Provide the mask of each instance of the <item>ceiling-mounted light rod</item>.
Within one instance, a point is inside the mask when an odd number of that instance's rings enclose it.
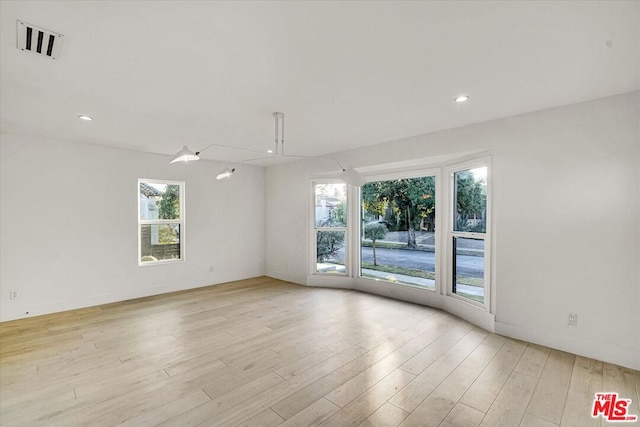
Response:
[[[264,152],[256,150],[230,146],[226,145],[218,144],[213,143],[194,153],[186,145],[180,150],[176,154],[169,163],[170,164],[181,162],[186,162],[195,161],[200,159],[200,154],[204,151],[212,147],[219,147],[245,151],[264,154]]]
[[[275,141],[274,139],[275,147],[274,151],[277,156],[278,152],[278,145],[280,141],[279,138],[279,132],[280,124],[281,122],[282,130],[281,143],[284,144],[284,118],[284,113],[278,112],[273,112],[275,127]]]
[[[285,114],[281,112],[272,113],[274,120],[274,144],[275,146],[273,150],[268,150],[269,156],[244,160],[237,164],[242,164],[257,161],[271,159],[279,155],[284,158],[315,159],[331,160],[336,163],[340,169],[342,178],[347,182],[356,186],[362,185],[363,181],[361,175],[356,171],[352,169],[348,170],[335,158],[331,157],[317,156],[289,155],[285,153],[284,145],[285,125]],[[176,154],[170,163],[195,161],[200,159],[200,153],[212,147],[220,147],[259,153],[263,153],[263,151],[248,149],[213,143],[194,153],[186,146]],[[219,180],[228,178],[234,175],[236,168],[230,169],[227,167],[215,177]],[[280,144],[281,149],[277,148]]]
[[[278,112],[274,112],[273,115],[275,119],[275,131],[276,153],[278,152],[278,144],[282,145],[281,146],[281,156],[287,158],[299,158],[316,159],[320,159],[331,160],[337,163],[343,173],[346,170],[343,166],[337,159],[329,157],[317,156],[289,155],[285,153],[284,143],[285,125],[285,117],[284,113]]]

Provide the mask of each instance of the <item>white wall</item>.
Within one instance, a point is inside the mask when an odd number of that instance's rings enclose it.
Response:
[[[80,144],[0,134],[0,321],[22,317],[59,311],[264,275],[264,168],[249,166],[239,169],[232,180],[216,181],[215,176],[225,165],[208,161],[186,164],[168,165],[169,157]],[[186,203],[186,257],[183,263],[139,267],[137,263],[137,178],[150,178],[185,181]],[[13,288],[19,292],[19,298],[11,301],[8,294]]]
[[[640,129],[640,94],[634,93],[416,137],[338,154],[340,161],[366,171],[386,164],[396,168],[403,163],[430,165],[446,159],[468,156],[470,152],[490,153],[493,160],[493,280],[495,295],[495,332],[630,367],[640,370]],[[303,284],[307,284],[309,177],[331,169],[333,165],[317,162],[300,162],[267,168],[267,275]],[[578,327],[567,326],[568,312],[578,313]],[[418,300],[413,293],[396,297]],[[343,280],[343,286],[353,286],[349,280]]]

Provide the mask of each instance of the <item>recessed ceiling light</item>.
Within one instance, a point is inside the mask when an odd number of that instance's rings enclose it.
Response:
[[[455,98],[455,102],[459,103],[463,103],[469,100],[469,96],[465,95],[461,95]]]
[[[78,118],[85,121],[92,121],[93,119],[92,117],[85,115],[79,115]]]
[[[272,154],[274,151],[271,149],[267,150],[268,155],[269,154]]]

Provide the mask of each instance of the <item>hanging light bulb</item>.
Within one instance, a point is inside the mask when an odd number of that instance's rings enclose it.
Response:
[[[170,164],[178,162],[186,162],[198,160],[201,158],[196,154],[194,153],[185,145],[181,150],[177,152],[173,159],[169,162]]]
[[[217,180],[220,180],[228,178],[232,176],[233,176],[234,172],[235,172],[235,168],[231,169],[230,170],[227,166],[224,170],[219,173],[216,177]]]

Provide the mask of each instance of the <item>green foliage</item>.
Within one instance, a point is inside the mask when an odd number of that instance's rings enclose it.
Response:
[[[166,189],[161,199],[157,202],[159,215],[159,219],[180,219],[180,203],[179,199],[180,187],[179,185],[167,185]],[[174,230],[173,226],[165,224],[158,226],[158,244],[171,244],[176,243],[179,239],[179,229]]]
[[[432,272],[420,269],[389,265],[375,265],[370,262],[362,261],[362,269],[366,269],[385,272],[418,278],[429,279],[435,280],[435,274]],[[484,279],[480,278],[464,277],[456,277],[456,283],[480,288],[484,288]],[[469,293],[463,295],[470,297]],[[459,290],[457,294],[462,294]]]
[[[384,215],[389,209],[396,214],[400,223],[399,230],[408,230],[408,237],[407,247],[416,247],[415,230],[420,228],[420,224],[427,218],[432,223],[435,215],[435,177],[424,177],[372,182],[363,185],[362,190],[363,209],[366,213],[376,216]]]
[[[332,215],[328,222],[330,226],[336,225],[337,226],[342,226],[346,225],[347,221],[346,216],[346,205],[345,201],[341,201],[338,205],[336,205],[332,212]]]
[[[384,215],[388,204],[382,189],[382,182],[370,182],[363,185],[361,189],[363,208],[365,212],[376,216],[377,217]]]
[[[316,206],[318,206],[323,199],[337,204],[331,208],[328,218],[317,221],[316,226],[323,227],[342,227],[346,226],[347,218],[345,194],[346,188],[346,184],[317,184],[315,188]],[[317,258],[317,262],[322,262],[338,255],[338,251],[344,247],[345,231],[323,231],[317,231],[317,247],[316,252]]]
[[[173,226],[168,224],[158,225],[158,244],[173,244],[178,242],[178,234],[177,230],[174,230]]]
[[[319,231],[317,234],[317,262],[322,262],[331,257],[335,257],[340,249],[344,247],[344,243],[345,233],[341,231]]]
[[[377,265],[376,248],[376,240],[382,239],[386,237],[387,229],[385,225],[378,222],[372,222],[374,223],[369,223],[364,226],[364,237],[372,241],[372,246],[374,265]]]
[[[159,202],[157,202],[159,209],[159,219],[179,219],[180,215],[179,200],[179,185],[167,185],[165,192]]]
[[[456,193],[456,207],[457,211],[456,218],[456,230],[461,231],[484,232],[486,229],[485,217],[486,205],[486,184],[485,180],[476,178],[470,170],[456,173],[455,191]],[[472,222],[472,218],[479,220],[477,224]]]
[[[363,269],[367,269],[385,272],[413,277],[417,278],[430,279],[435,280],[435,274],[431,272],[424,270],[419,269],[388,265],[375,265],[369,262],[363,261],[361,265]]]
[[[369,223],[364,226],[364,237],[371,240],[374,242],[377,240],[384,239],[387,233],[387,229],[385,225],[377,222],[372,222],[374,223]]]
[[[410,251],[434,252],[433,248],[423,246],[419,246],[416,248],[408,248],[406,243],[394,242],[380,241],[376,241],[376,248],[393,249],[398,249]],[[361,240],[361,247],[373,247],[372,242],[367,240]]]
[[[456,230],[465,230],[469,221],[469,216],[467,213],[458,211],[456,215],[455,231]]]

